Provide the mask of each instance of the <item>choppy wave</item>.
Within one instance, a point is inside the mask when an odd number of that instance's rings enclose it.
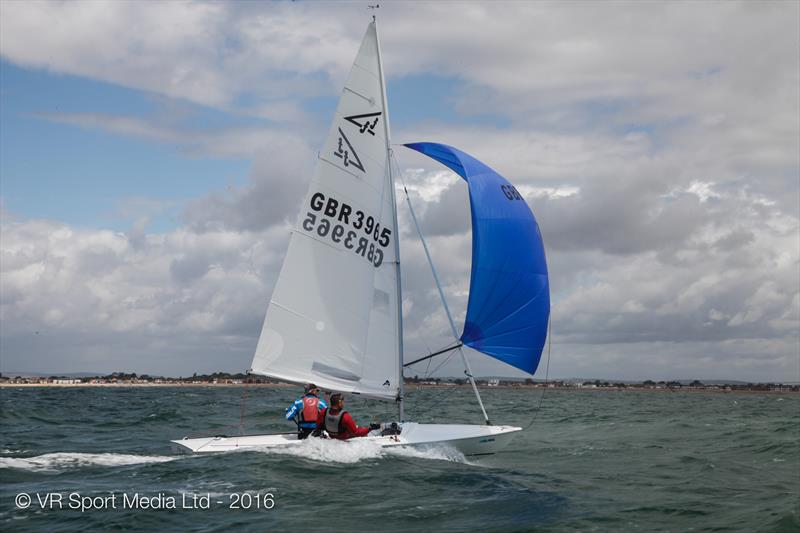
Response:
[[[93,454],[89,453],[56,452],[32,457],[0,457],[0,468],[16,469],[34,471],[59,471],[64,469],[91,466],[124,466],[138,464],[157,463],[170,461],[178,458],[173,456],[148,456],[108,453]]]
[[[762,531],[800,531],[796,502],[800,447],[800,398],[711,393],[657,394],[580,393],[550,390],[532,429],[519,432],[505,453],[465,461],[461,455],[440,445],[427,448],[383,448],[366,438],[347,442],[308,440],[292,448],[174,456],[169,453],[169,440],[183,435],[224,433],[226,426],[241,420],[241,391],[234,388],[109,390],[55,388],[39,389],[3,389],[0,413],[0,501],[9,502],[0,513],[2,531],[153,530],[282,530],[319,528],[320,516],[336,516],[338,530],[362,530],[367,523],[384,531],[544,530],[559,533],[593,530],[624,531],[631,529]],[[72,490],[91,496],[114,494],[206,495],[225,503],[204,511],[94,510],[80,515],[15,508],[16,494]],[[444,392],[431,388],[409,392],[410,402],[435,406],[421,422],[478,423],[470,388]],[[248,433],[287,431],[282,414],[294,397],[294,390],[262,388],[249,400]],[[532,399],[529,389],[485,390],[485,407],[500,420],[526,425]],[[390,406],[353,396],[349,405],[361,420],[385,420],[393,415]],[[254,505],[268,493],[274,495],[275,509],[248,513],[229,508],[230,495],[250,494]],[[35,417],[51,417],[61,424],[45,424]],[[612,418],[598,423],[598,412]],[[119,452],[115,453],[47,453],[52,452]],[[97,428],[111,420],[118,425]]]

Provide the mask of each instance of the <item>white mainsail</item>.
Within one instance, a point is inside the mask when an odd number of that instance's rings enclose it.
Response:
[[[295,228],[268,309],[251,368],[251,372],[293,382],[313,381],[322,388],[384,398],[396,398],[400,386],[400,329],[398,313],[399,290],[396,248],[397,234],[393,188],[389,172],[386,106],[381,75],[376,27],[373,22],[368,27],[345,87]]]

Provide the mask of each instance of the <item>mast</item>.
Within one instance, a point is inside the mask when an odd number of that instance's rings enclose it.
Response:
[[[402,291],[399,240],[399,230],[395,189],[391,166],[391,148],[388,106],[379,37],[376,19],[373,14],[373,24],[375,28],[379,75],[384,114],[384,124],[386,147],[386,160],[394,225],[396,233],[394,241],[395,255],[395,269],[397,292],[397,315],[399,379],[397,400],[399,412],[399,421],[404,422],[404,372],[403,359],[404,355],[403,334]]]
[[[457,348],[465,368],[465,374],[469,379],[487,425],[491,424],[481,398],[468,361],[463,351],[463,344],[460,340],[448,305],[434,264],[425,239],[420,228],[407,191],[404,186],[407,202],[414,223],[423,246],[428,261],[444,308],[454,337],[459,343]]]

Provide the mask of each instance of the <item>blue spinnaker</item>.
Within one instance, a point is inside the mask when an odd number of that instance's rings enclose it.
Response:
[[[525,200],[509,182],[483,163],[458,149],[442,144],[425,142],[405,145],[444,164],[464,178],[469,188],[473,237],[472,244],[472,267],[468,308],[461,340],[464,344],[531,374],[535,374],[546,339],[550,308],[549,285],[544,247],[537,222]]]

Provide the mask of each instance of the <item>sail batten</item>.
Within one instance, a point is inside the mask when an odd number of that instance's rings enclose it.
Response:
[[[531,374],[535,374],[546,338],[550,307],[549,284],[544,248],[537,222],[528,205],[513,185],[482,162],[451,146],[425,142],[404,145],[440,162],[458,174],[468,183],[472,225],[472,266],[468,307],[461,340],[464,344]]]

